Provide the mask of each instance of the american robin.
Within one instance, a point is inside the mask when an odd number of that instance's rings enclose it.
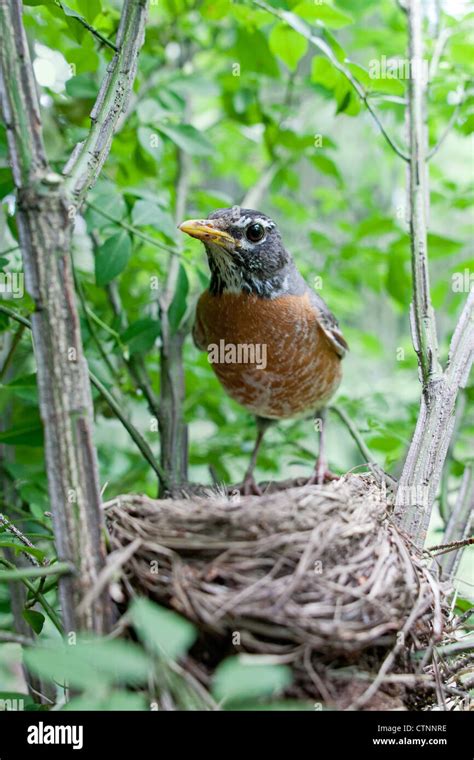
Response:
[[[265,432],[272,421],[309,415],[311,411],[319,416],[341,381],[341,360],[349,349],[335,318],[321,297],[308,286],[284,246],[277,226],[271,218],[255,210],[234,207],[215,211],[207,219],[184,221],[178,229],[203,242],[207,253],[211,276],[209,288],[200,296],[197,306],[193,337],[198,349],[207,350],[215,373],[228,394],[256,416],[258,432],[250,463],[243,484],[243,493],[259,493],[253,474],[258,452]],[[323,442],[320,434],[320,451],[311,482],[323,482],[326,471],[322,450]]]

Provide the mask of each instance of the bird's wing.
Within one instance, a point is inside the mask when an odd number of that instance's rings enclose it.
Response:
[[[196,309],[196,313],[195,320],[192,331],[192,335],[194,343],[197,348],[201,350],[207,350],[208,344],[205,333],[204,326],[200,317],[199,310],[200,309]]]
[[[343,358],[349,349],[349,347],[339,327],[337,320],[321,297],[308,287],[311,302],[317,313],[317,319],[318,323],[324,332],[330,343],[338,355]]]

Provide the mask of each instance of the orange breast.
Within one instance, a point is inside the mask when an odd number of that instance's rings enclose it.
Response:
[[[199,299],[194,334],[198,346],[207,351],[215,373],[230,396],[256,415],[277,419],[298,416],[324,406],[338,387],[341,377],[340,360],[317,322],[317,313],[307,297],[285,296],[274,299],[262,299],[250,294],[224,294],[214,297],[206,290]]]

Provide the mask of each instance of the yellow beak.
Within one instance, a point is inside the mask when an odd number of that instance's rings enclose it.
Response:
[[[192,237],[205,242],[213,243],[219,246],[225,247],[230,245],[234,247],[235,243],[234,238],[226,232],[215,227],[212,220],[187,220],[180,225],[179,229]]]

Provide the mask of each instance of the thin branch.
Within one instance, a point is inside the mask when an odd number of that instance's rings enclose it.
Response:
[[[10,365],[13,358],[15,352],[20,342],[25,329],[25,325],[20,325],[14,336],[9,349],[6,357],[0,370],[0,382],[2,381]]]
[[[0,2],[0,31],[2,41],[0,47],[0,102],[6,129],[10,157],[15,185],[22,188],[28,184],[44,177],[48,170],[48,166],[41,131],[40,113],[36,87],[30,62],[28,46],[22,23],[22,2]]]
[[[0,313],[2,313],[9,317],[18,323],[30,329],[31,329],[31,324],[28,319],[25,318],[10,308],[0,304]]]
[[[34,545],[10,520],[0,513],[0,525],[2,525],[13,535],[22,543],[26,546],[31,549],[35,549]],[[36,566],[40,566],[40,563],[36,559],[36,558],[27,552],[23,552],[24,555],[30,563]],[[46,562],[42,564],[47,564]]]
[[[0,642],[9,643],[9,642],[14,643],[20,644],[22,646],[31,646],[35,644],[34,640],[24,635],[2,630],[0,632]]]
[[[410,154],[409,176],[410,220],[410,235],[413,285],[413,300],[411,308],[411,319],[414,344],[420,367],[424,393],[429,382],[441,376],[438,353],[438,345],[434,312],[431,301],[428,265],[427,234],[427,222],[426,215],[428,192],[426,165],[426,132],[424,120],[424,113],[426,101],[426,87],[423,81],[423,68],[422,14],[420,0],[410,0],[408,8],[408,56],[411,63],[408,84],[408,106],[407,111],[409,130]]]
[[[261,174],[257,182],[249,188],[242,199],[240,205],[244,208],[258,208],[262,199],[267,192],[275,176],[284,163],[281,159],[275,159],[264,170]]]
[[[90,310],[87,305],[82,284],[78,276],[74,266],[73,267],[73,271],[76,290],[78,294],[85,320],[90,334],[102,359],[110,372],[111,377],[118,381],[118,373],[97,335],[94,325],[94,321],[91,315]]]
[[[440,561],[440,565],[443,575],[449,577],[453,577],[457,570],[462,554],[461,550],[466,544],[466,540],[471,543],[474,539],[467,539],[470,524],[474,508],[474,471],[472,465],[465,468],[460,488],[457,499],[447,524],[442,543],[450,545],[456,550],[454,553],[444,557]]]
[[[44,567],[20,568],[9,569],[4,571],[0,571],[0,582],[5,581],[13,581],[34,578],[41,578],[53,575],[57,576],[74,573],[74,567],[66,562],[58,562],[56,564]],[[3,564],[4,561],[0,560]]]
[[[97,389],[125,428],[139,449],[145,459],[150,465],[156,474],[163,487],[167,487],[167,478],[165,473],[159,464],[155,459],[152,451],[146,441],[127,418],[123,414],[119,404],[112,395],[95,375],[89,370],[89,375],[92,383]]]
[[[178,257],[182,255],[178,251],[147,234],[141,231],[132,225],[124,221],[117,219],[90,201],[86,201],[86,205],[97,213],[139,238],[153,246],[162,250],[166,251],[172,255]]]
[[[321,51],[331,62],[336,69],[346,78],[364,104],[370,115],[388,144],[400,158],[407,162],[409,161],[409,156],[404,153],[396,144],[388,134],[378,115],[371,105],[368,96],[360,82],[353,75],[337,58],[329,45],[322,39],[312,34],[308,26],[298,17],[292,13],[278,10],[270,6],[262,0],[251,0],[254,4],[276,17],[287,24],[293,29]]]
[[[76,13],[72,16],[67,13],[62,3],[57,0],[57,5],[65,14],[67,16],[74,19],[83,26],[91,33],[102,43],[106,45],[110,48],[116,52],[118,50],[114,43],[113,43],[96,29],[91,25],[89,24],[85,18]]]
[[[142,357],[133,354],[127,359],[122,352],[122,359],[127,370],[136,387],[140,389],[146,399],[151,415],[159,421],[160,417],[159,401],[152,387],[150,378]],[[121,301],[117,286],[115,282],[110,282],[106,289],[110,304],[115,317],[119,320],[121,330],[125,330],[128,326],[126,316]]]
[[[89,369],[89,377],[91,381],[130,435],[133,440],[146,460],[150,465],[157,475],[164,487],[167,482],[166,476],[159,464],[155,459],[149,445],[129,420],[125,417],[119,404],[112,395],[96,376]],[[12,319],[24,325],[29,328],[31,328],[30,322],[9,308],[0,304],[0,313],[4,313]]]
[[[61,635],[63,634],[63,627],[59,618],[55,611],[46,599],[43,594],[39,593],[32,582],[27,577],[19,578],[31,593],[36,595],[39,603],[43,608],[46,613]],[[0,557],[0,564],[2,565],[11,571],[17,570],[14,564]]]
[[[148,0],[125,0],[122,11],[116,42],[117,50],[107,72],[91,114],[92,125],[89,133],[85,140],[77,145],[62,172],[66,177],[66,189],[76,208],[81,205],[89,189],[95,182],[109,153],[114,131],[122,112],[126,110],[136,73],[138,54],[143,43],[147,12]]]
[[[446,27],[440,30],[437,36],[432,57],[430,62],[428,75],[429,79],[429,83],[433,80],[438,70],[439,64],[447,42],[452,34],[452,30]]]
[[[365,462],[366,462],[373,473],[379,480],[380,476],[385,481],[385,474],[373,457],[369,449],[359,431],[344,409],[338,405],[333,404],[328,407],[330,411],[334,411],[346,427],[360,451]]]
[[[474,292],[472,289],[468,295],[451,341],[447,366],[446,371],[446,375],[449,381],[459,387],[465,387],[474,359]]]
[[[465,89],[464,86],[458,102],[455,107],[446,127],[444,131],[438,141],[428,153],[425,159],[428,161],[437,153],[443,144],[453,127],[456,122],[460,110],[464,102],[465,98],[464,97]]]
[[[463,540],[455,541],[450,543],[437,545],[436,546],[428,547],[425,551],[432,556],[436,556],[443,555],[464,547],[474,544],[474,536]]]

